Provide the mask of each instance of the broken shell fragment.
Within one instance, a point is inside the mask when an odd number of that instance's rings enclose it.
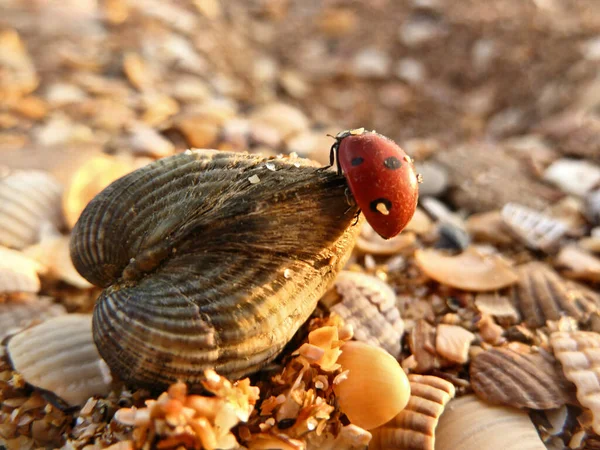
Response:
[[[54,303],[48,298],[38,298],[35,296],[28,296],[23,298],[11,299],[0,302],[0,341],[6,336],[16,330],[27,327],[32,324],[39,321],[43,321],[49,318],[65,314],[67,313],[66,309],[60,304]]]
[[[527,408],[544,410],[555,408],[574,401],[573,394],[574,390],[572,384],[565,379],[557,362],[551,354],[542,350],[535,352],[524,346],[493,348],[479,353],[473,358],[470,368],[471,385],[477,396],[488,403],[499,404],[521,408]]]
[[[511,232],[526,245],[531,248],[549,253],[553,252],[557,248],[562,237],[567,233],[568,229],[567,225],[563,222],[559,220],[541,213],[537,211],[515,203],[508,203],[502,209],[501,213],[503,221]]]
[[[353,226],[355,209],[348,210],[344,193],[345,181],[334,173],[321,173],[316,163],[293,157],[271,159],[255,155],[204,150],[194,150],[156,161],[117,180],[90,202],[72,232],[71,253],[75,267],[88,281],[105,288],[96,302],[93,325],[94,339],[101,354],[111,369],[127,382],[150,388],[165,387],[178,379],[196,387],[203,378],[205,369],[211,368],[234,380],[259,369],[274,358],[313,311],[319,299],[349,258],[358,230]],[[253,184],[248,179],[259,175],[261,183]],[[267,163],[276,170],[264,170]]]
[[[515,450],[546,450],[545,446],[538,435],[537,431],[526,412],[503,406],[492,406],[480,400],[472,394],[453,400],[447,404],[436,430],[436,450],[471,450],[492,449]]]
[[[410,347],[411,353],[414,358],[416,365],[413,370],[421,373],[429,371],[435,368],[440,368],[442,364],[442,360],[437,354],[435,349],[436,337],[436,329],[425,320],[421,319],[416,322],[408,337],[408,342]]]
[[[485,255],[471,246],[462,253],[456,256],[450,256],[433,249],[420,249],[415,252],[415,260],[420,269],[428,276],[438,282],[452,287],[469,291],[489,291],[503,288],[515,283],[518,279],[515,272],[507,261],[498,255]]]
[[[557,320],[565,314],[585,323],[593,312],[597,311],[600,305],[600,295],[580,284],[566,280],[544,263],[535,261],[517,267],[520,282],[512,288],[512,297],[514,305],[519,309],[523,318],[528,326],[537,328],[545,325],[547,320]]]
[[[42,171],[26,170],[28,171],[15,171],[0,179],[0,245],[17,249],[21,249],[38,241],[42,227],[50,225],[57,229],[61,227],[64,221],[61,206],[62,187],[54,177]]]
[[[396,295],[389,285],[376,277],[358,272],[342,271],[337,277],[334,287],[339,297],[339,301],[328,307],[331,311],[342,317],[345,323],[353,327],[354,339],[381,347],[395,357],[399,355],[401,348],[401,341],[404,330],[404,325],[396,304]]]
[[[356,248],[362,252],[375,255],[392,255],[397,254],[412,248],[416,242],[416,235],[412,232],[406,231],[390,239],[383,239],[366,221],[362,227],[361,232],[357,240]]]
[[[435,347],[438,354],[449,361],[459,364],[463,364],[468,361],[470,344],[475,339],[475,335],[461,326],[444,324],[438,324],[436,332],[436,340]]]
[[[40,263],[18,251],[0,246],[0,294],[20,292],[27,293],[37,293],[40,289],[40,282],[38,274],[46,270]]]
[[[21,374],[27,382],[37,387],[54,393],[71,405],[82,405],[92,395],[107,395],[112,380],[108,369],[100,357],[92,339],[92,315],[76,314],[66,314],[48,320],[39,325],[25,330],[11,338],[8,344],[8,353],[15,370]]]
[[[580,280],[584,280],[594,282],[600,282],[600,259],[584,250],[576,245],[567,245],[561,249],[556,258],[555,263],[562,271],[568,277]]]
[[[578,331],[568,332],[560,331],[553,333],[550,337],[550,342],[553,348],[556,358],[560,361],[565,377],[574,383],[577,389],[577,398],[582,405],[591,410],[593,417],[592,427],[596,433],[600,433],[600,388],[598,384],[600,377],[600,334],[595,332]]]
[[[347,378],[334,385],[334,391],[339,401],[341,411],[347,416],[351,423],[367,430],[373,429],[386,423],[399,413],[407,404],[410,394],[410,386],[407,376],[398,363],[390,354],[380,348],[356,341],[345,342],[342,348],[342,353],[337,361],[342,367],[343,371],[349,370]]]
[[[455,396],[455,389],[452,383],[438,377],[412,374],[408,376],[412,393],[405,408],[389,422],[371,431],[373,437],[369,446],[369,450],[393,450],[400,449],[423,450],[435,450],[435,431],[439,418],[442,414],[446,405]]]

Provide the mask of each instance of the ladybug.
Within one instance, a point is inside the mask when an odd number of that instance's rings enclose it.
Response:
[[[421,180],[419,175],[415,172],[412,159],[396,143],[374,131],[370,132],[362,128],[339,132],[336,136],[330,154],[330,167],[337,161],[337,174],[344,174],[357,205],[364,214],[367,221],[378,234],[385,239],[393,238],[408,224],[416,209],[418,197],[418,184]]]

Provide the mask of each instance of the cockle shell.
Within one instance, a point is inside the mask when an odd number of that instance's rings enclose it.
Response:
[[[520,311],[523,318],[528,326],[536,328],[545,325],[547,320],[557,320],[564,315],[570,316],[580,321],[586,321],[593,312],[597,311],[600,306],[600,295],[594,292],[586,287],[575,282],[565,280],[549,266],[541,262],[531,262],[518,267],[519,282],[512,290],[512,297],[513,303]]]
[[[62,315],[67,313],[66,309],[61,304],[53,303],[50,298],[31,296],[27,296],[22,298],[10,299],[0,302],[0,341],[7,335],[23,327],[27,327],[32,323],[39,321],[43,321],[51,317]]]
[[[353,327],[355,339],[364,342],[381,347],[395,357],[399,355],[401,348],[401,341],[404,330],[404,324],[396,304],[396,294],[388,284],[376,277],[363,273],[347,271],[341,271],[335,282],[335,289],[340,300],[329,306],[329,310],[341,316],[345,322]]]
[[[561,363],[564,374],[568,380],[572,381],[577,386],[577,398],[583,406],[590,409],[593,415],[592,426],[595,432],[600,434],[600,388],[598,380],[600,379],[600,334],[595,332],[576,331],[572,332],[559,331],[551,334],[550,341],[556,357]]]
[[[472,394],[455,399],[448,403],[436,429],[436,450],[476,450],[489,449],[518,450],[546,450],[546,449],[527,413],[516,409],[502,406],[492,406],[480,400]]]
[[[470,368],[471,384],[476,395],[488,403],[499,404],[521,408],[544,409],[556,408],[567,403],[573,403],[573,385],[565,379],[558,363],[551,354],[545,351],[533,352],[526,345],[509,347],[493,348],[479,353],[473,358]]]
[[[112,381],[107,365],[101,360],[92,338],[91,325],[91,315],[83,314],[67,314],[49,319],[41,324],[25,330],[11,338],[8,344],[8,353],[15,370],[22,374],[27,382],[37,387],[53,392],[71,405],[82,405],[92,395],[107,395]]]
[[[94,339],[102,356],[113,371],[126,381],[151,388],[165,387],[178,379],[196,386],[203,377],[204,369],[211,368],[231,378],[238,378],[257,370],[276,356],[314,309],[317,302],[348,258],[360,227],[353,226],[356,210],[346,204],[344,179],[331,171],[319,171],[313,162],[296,158],[266,158],[254,155],[203,150],[196,150],[159,160],[121,178],[100,193],[85,209],[72,234],[71,253],[75,267],[89,281],[105,289],[98,299],[94,312]]]
[[[438,377],[412,374],[408,376],[412,393],[405,408],[389,422],[371,431],[373,437],[369,446],[369,450],[394,450],[398,449],[417,450],[434,450],[435,440],[435,429],[446,405],[455,396],[455,389],[452,383]]]
[[[61,208],[62,187],[56,179],[49,174],[41,171],[28,170],[12,172],[0,179],[0,245],[18,249],[21,249],[38,241],[42,227],[49,224],[59,229],[64,221]]]

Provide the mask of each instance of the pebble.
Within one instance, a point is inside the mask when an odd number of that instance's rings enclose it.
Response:
[[[297,108],[287,104],[275,102],[267,104],[256,109],[250,114],[249,118],[253,129],[260,126],[269,127],[277,131],[282,139],[286,139],[307,129],[309,125],[308,119],[304,113]]]
[[[390,71],[391,63],[390,57],[382,51],[376,48],[368,48],[358,52],[353,59],[352,64],[352,74],[360,78],[384,78],[388,76]]]
[[[544,172],[543,179],[559,187],[563,192],[583,197],[593,189],[600,186],[600,166],[585,160],[566,159],[560,159],[552,163]]]
[[[395,75],[400,79],[410,84],[418,84],[424,81],[427,74],[424,64],[413,58],[405,58],[398,61],[395,66],[394,71]]]
[[[419,186],[419,196],[438,196],[444,194],[448,186],[449,180],[447,171],[441,164],[431,161],[427,161],[425,162],[417,162],[415,167],[416,167],[417,172],[421,174],[423,178],[423,182]]]
[[[399,40],[405,45],[410,48],[418,47],[443,35],[444,34],[444,30],[436,20],[425,17],[418,17],[409,20],[401,25],[399,32]]]

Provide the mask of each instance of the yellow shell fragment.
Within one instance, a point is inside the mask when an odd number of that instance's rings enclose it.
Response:
[[[74,226],[86,205],[101,191],[112,182],[133,170],[133,165],[125,161],[109,155],[101,154],[93,157],[84,162],[75,170],[70,179],[63,200],[63,208],[67,223],[70,228]]]
[[[434,450],[435,438],[435,429],[446,404],[455,396],[455,389],[452,383],[438,377],[412,374],[408,376],[411,389],[411,395],[406,408],[386,424],[371,431],[373,437],[369,446],[369,450],[393,450],[400,449],[423,450]]]
[[[26,171],[15,171],[0,179],[0,245],[20,249],[38,242],[42,228],[49,225],[57,229],[63,225],[63,218],[61,206],[62,187],[54,177],[42,171],[28,170]]]
[[[458,256],[449,256],[437,250],[431,249],[424,250],[420,249],[415,252],[415,260],[420,269],[428,276],[442,284],[448,285],[452,287],[469,291],[489,291],[503,288],[515,283],[518,279],[517,275],[508,262],[500,256],[494,255],[485,255],[474,248],[470,247]]]
[[[561,363],[565,377],[577,386],[577,398],[582,405],[591,410],[593,417],[592,427],[596,433],[600,433],[600,386],[599,382],[600,378],[600,334],[595,332],[576,331],[570,332],[559,331],[551,334],[550,341],[556,357]]]
[[[0,246],[0,294],[14,292],[37,293],[40,288],[40,281],[37,273],[43,272],[44,268],[41,264],[18,251]]]
[[[351,423],[366,430],[370,430],[387,422],[399,413],[407,405],[410,394],[410,386],[406,375],[398,363],[391,355],[380,348],[356,341],[349,341],[342,346],[342,353],[337,361],[342,366],[342,370],[349,370],[347,378],[334,385],[334,391],[339,400],[340,408],[343,413],[347,415]]]
[[[26,330],[14,336],[8,343],[8,353],[15,370],[20,373],[27,382],[39,388],[51,391],[71,405],[82,405],[90,396],[108,394],[111,380],[109,369],[99,355],[92,337],[92,315],[76,314],[67,314],[50,319],[37,326]]]
[[[472,394],[453,400],[447,405],[436,430],[436,450],[481,450],[485,449],[520,450],[542,450],[546,449],[529,417],[527,412],[502,406],[492,406],[478,399]]]

